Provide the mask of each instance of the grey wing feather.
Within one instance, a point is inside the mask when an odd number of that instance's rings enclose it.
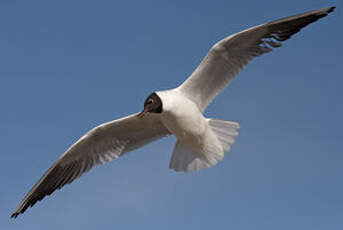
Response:
[[[32,188],[19,205],[11,217],[16,218],[19,214],[24,213],[27,208],[33,206],[36,202],[41,200],[46,196],[61,188],[65,185],[70,183],[95,166],[107,162],[120,156],[127,152],[131,151],[169,134],[167,130],[155,114],[150,114],[142,118],[138,118],[136,113],[127,117],[103,124],[93,129],[82,137],[63,154]]]
[[[213,46],[198,67],[191,75],[179,88],[185,95],[196,103],[201,111],[204,111],[208,105],[231,81],[252,59],[270,51],[274,48],[282,47],[282,42],[288,39],[294,34],[300,31],[300,29],[332,12],[336,7],[329,7],[331,8],[320,9],[274,21],[251,28],[230,36],[220,41]]]

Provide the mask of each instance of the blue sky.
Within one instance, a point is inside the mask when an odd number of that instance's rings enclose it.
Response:
[[[342,15],[343,3],[339,1],[310,0],[296,1],[135,1],[14,1],[2,0],[0,4],[0,80],[1,128],[0,137],[2,149],[0,173],[1,186],[0,207],[0,229],[23,229],[209,229],[215,227],[222,229],[312,229],[343,229],[342,139],[343,95],[342,60],[343,46]],[[285,43],[283,47],[252,62],[210,106],[206,112],[207,117],[239,121],[241,125],[240,134],[232,150],[221,163],[211,169],[191,174],[177,173],[168,169],[175,138],[169,137],[133,152],[111,163],[94,169],[69,186],[47,198],[15,220],[8,217],[31,187],[59,156],[86,131],[97,125],[141,110],[145,97],[153,91],[175,87],[185,80],[202,59],[212,44],[228,35],[267,21],[331,5],[338,6],[333,14],[311,25]]]

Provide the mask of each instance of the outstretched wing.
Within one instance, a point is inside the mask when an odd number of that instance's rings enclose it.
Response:
[[[169,134],[168,130],[164,126],[155,114],[149,114],[141,118],[137,117],[137,113],[124,118],[105,123],[91,130],[82,137],[64,153],[32,188],[19,205],[11,217],[15,218],[29,207],[33,206],[36,202],[41,200],[46,196],[61,188],[65,185],[70,183],[95,166],[117,158],[127,152],[136,149],[153,141]]]
[[[200,110],[204,111],[208,105],[230,82],[252,59],[281,46],[283,41],[287,40],[294,34],[298,32],[304,27],[311,23],[316,21],[334,10],[335,6],[330,8],[320,9],[274,21],[248,29],[230,36],[220,41],[213,46],[201,63],[188,79],[179,87],[184,94],[197,104]]]

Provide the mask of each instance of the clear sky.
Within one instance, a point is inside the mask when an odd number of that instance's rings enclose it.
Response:
[[[343,1],[312,0],[266,1],[227,0],[217,1],[78,1],[74,0],[46,1],[1,0],[0,5],[0,83],[1,157],[0,230],[23,229],[210,229],[215,226],[219,229],[308,230],[343,229],[343,153],[342,148],[343,112],[342,101]],[[206,112],[207,117],[239,121],[241,125],[240,134],[230,153],[216,167],[191,174],[177,173],[168,169],[175,138],[169,137],[133,152],[113,162],[96,168],[73,183],[40,202],[15,220],[8,218],[26,193],[58,157],[85,132],[97,125],[141,110],[145,99],[152,91],[176,87],[187,78],[215,42],[231,34],[255,25],[286,16],[332,5],[338,6],[333,14],[307,27],[285,43],[283,47],[252,62],[210,106]]]

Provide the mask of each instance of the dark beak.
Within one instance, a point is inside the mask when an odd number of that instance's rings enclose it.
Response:
[[[138,114],[137,113],[137,117],[141,118],[144,117],[147,112],[148,112],[147,109],[144,108],[144,110]]]

